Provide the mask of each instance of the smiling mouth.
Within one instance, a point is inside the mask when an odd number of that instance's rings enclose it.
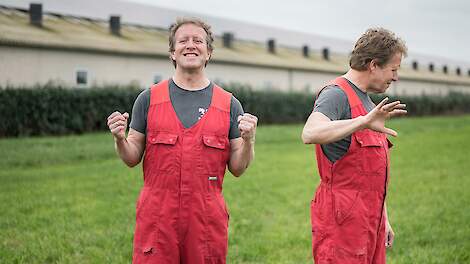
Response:
[[[187,54],[183,54],[183,56],[188,57],[197,57],[198,55],[199,54],[191,53],[185,53]]]

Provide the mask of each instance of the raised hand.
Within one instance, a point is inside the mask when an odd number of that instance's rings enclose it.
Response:
[[[117,111],[114,111],[107,119],[107,124],[109,128],[110,131],[115,138],[120,140],[125,138],[125,133],[127,129],[127,124],[129,116],[130,115],[126,112],[123,114]]]
[[[405,109],[406,105],[399,102],[401,101],[396,101],[386,104],[388,97],[380,102],[376,107],[365,116],[365,128],[367,128],[379,132],[385,133],[393,136],[397,136],[397,132],[389,128],[385,128],[385,121],[389,118],[406,114],[407,112]]]
[[[258,118],[252,114],[246,113],[245,114],[238,116],[238,122],[239,122],[238,126],[243,140],[252,142],[253,143],[255,139],[256,130]]]

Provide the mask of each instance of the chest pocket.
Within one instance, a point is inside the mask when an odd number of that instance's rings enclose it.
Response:
[[[368,130],[362,130],[355,133],[353,137],[357,142],[358,146],[359,146],[358,155],[356,155],[356,163],[361,174],[368,176],[376,176],[385,175],[387,163],[387,158],[384,141],[385,137],[380,133]]]
[[[203,168],[206,173],[217,175],[225,170],[225,167],[227,163],[229,154],[229,141],[227,136],[209,135],[202,135],[202,141],[203,145],[201,154],[203,161]]]
[[[147,136],[146,155],[151,167],[156,167],[157,170],[162,171],[171,171],[175,168],[176,162],[176,144],[178,140],[178,135],[171,133],[159,131],[152,131],[154,132],[149,132]]]

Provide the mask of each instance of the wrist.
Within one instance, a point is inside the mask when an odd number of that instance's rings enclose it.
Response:
[[[359,125],[359,129],[357,130],[361,130],[367,128],[367,120],[366,116],[358,116],[357,118]]]
[[[127,139],[124,137],[113,135],[114,140],[116,144],[124,143],[123,142]]]
[[[243,138],[245,144],[251,145],[250,146],[255,144],[255,137],[253,136],[254,137],[247,138]]]

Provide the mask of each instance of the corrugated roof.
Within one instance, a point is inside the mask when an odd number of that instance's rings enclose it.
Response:
[[[125,24],[121,25],[121,36],[115,36],[110,33],[108,21],[86,18],[46,13],[43,18],[43,27],[37,27],[29,24],[29,14],[24,10],[0,7],[0,45],[15,46],[22,46],[52,49],[79,50],[120,54],[129,54],[140,56],[168,57],[168,33],[167,29]],[[272,54],[267,51],[266,43],[242,40],[236,40],[232,48],[228,49],[223,47],[221,38],[217,37],[214,44],[215,48],[212,61],[218,63],[237,64],[297,70],[342,73],[347,70],[348,60],[347,56],[343,54],[331,53],[329,61],[324,60],[318,52],[312,52],[309,58],[303,57],[301,49],[280,45],[276,46],[276,53]],[[452,72],[445,74],[437,72],[432,73],[424,69],[416,71],[404,66],[400,73],[400,78],[421,81],[470,84],[470,79],[464,69],[461,77]]]

